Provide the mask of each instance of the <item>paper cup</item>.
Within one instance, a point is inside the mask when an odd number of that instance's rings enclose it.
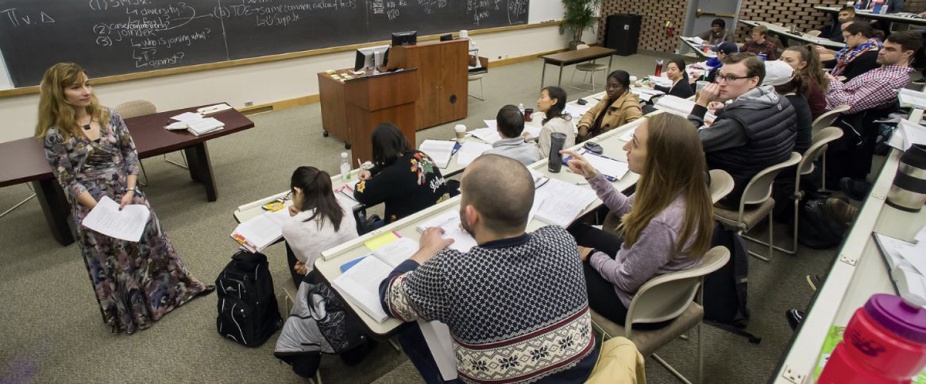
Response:
[[[465,136],[467,130],[466,126],[462,124],[459,124],[454,127],[456,138],[458,140],[463,140]]]

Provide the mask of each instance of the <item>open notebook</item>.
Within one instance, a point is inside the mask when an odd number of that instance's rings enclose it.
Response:
[[[418,249],[418,242],[407,238],[402,238],[383,246],[369,254],[332,281],[332,286],[342,293],[344,298],[360,308],[367,314],[381,324],[388,317],[380,304],[379,285],[389,274],[394,268],[413,255]]]
[[[448,247],[465,253],[477,244],[473,236],[466,231],[461,226],[460,213],[454,210],[450,210],[431,219],[415,227],[421,234],[426,229],[430,227],[441,227],[444,231],[443,238],[449,238],[455,241]]]

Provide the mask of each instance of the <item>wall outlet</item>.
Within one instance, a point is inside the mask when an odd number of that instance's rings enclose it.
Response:
[[[244,103],[245,107],[250,107],[254,105],[253,101],[247,101]]]
[[[502,58],[502,56],[498,56],[498,60],[501,60]]]

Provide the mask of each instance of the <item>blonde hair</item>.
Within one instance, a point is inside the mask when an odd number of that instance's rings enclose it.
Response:
[[[676,252],[683,253],[687,244],[691,241],[691,247],[688,252],[690,260],[700,258],[706,253],[711,244],[713,225],[713,206],[708,188],[706,160],[699,136],[686,119],[671,114],[663,113],[646,118],[648,137],[646,147],[646,158],[636,186],[634,201],[631,211],[623,216],[619,229],[627,246],[631,246],[636,243],[644,229],[648,226],[653,218],[667,208],[680,195],[684,195],[685,205],[684,219],[676,247]]]
[[[66,88],[80,83],[82,76],[86,77],[86,71],[76,63],[65,62],[56,64],[46,70],[40,85],[40,98],[38,112],[38,121],[35,132],[35,137],[42,139],[46,136],[48,130],[54,126],[65,140],[72,137],[81,135],[76,119],[76,108],[67,102],[64,92]],[[95,95],[91,93],[91,100],[90,105],[86,107],[86,111],[105,129],[109,116],[109,111],[101,107]]]

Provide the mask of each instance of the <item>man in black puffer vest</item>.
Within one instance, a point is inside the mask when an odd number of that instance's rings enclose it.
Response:
[[[787,99],[778,95],[771,86],[760,86],[765,76],[765,63],[753,53],[737,53],[727,55],[717,77],[717,83],[709,84],[702,89],[689,116],[689,121],[698,128],[709,169],[723,169],[733,177],[735,184],[733,191],[718,203],[725,207],[736,210],[744,190],[750,179],[763,169],[788,159],[795,143],[797,122],[795,110]],[[716,119],[708,125],[703,121],[709,105],[715,109]]]

